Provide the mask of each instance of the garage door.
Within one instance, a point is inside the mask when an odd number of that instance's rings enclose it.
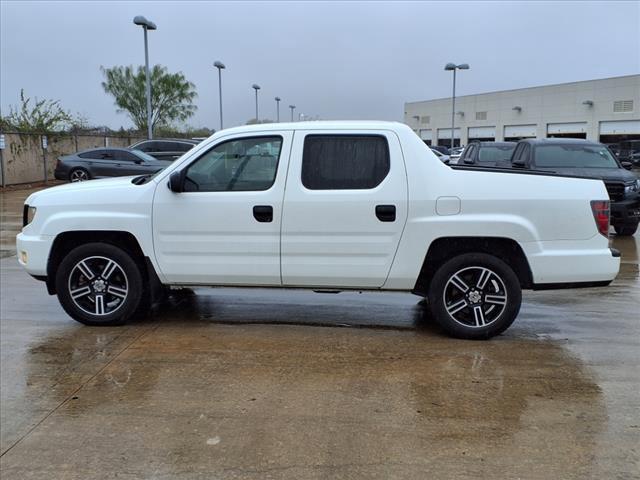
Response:
[[[552,123],[548,124],[547,129],[547,134],[565,134],[582,133],[586,133],[587,127],[587,122],[577,122],[573,123]]]
[[[420,138],[425,141],[432,141],[433,139],[433,134],[431,129],[422,129],[424,130],[420,130]]]
[[[485,138],[495,138],[495,127],[469,127],[468,134],[468,139]]]
[[[451,139],[451,130],[450,128],[446,128],[444,129],[438,129],[437,131],[438,139]],[[460,139],[460,128],[455,128],[454,131],[454,139]]]
[[[606,121],[600,122],[600,135],[633,135],[640,134],[640,120],[630,120],[628,121]]]
[[[507,138],[518,137],[522,138],[527,137],[536,137],[536,131],[537,125],[533,124],[527,125],[504,126],[504,137]]]

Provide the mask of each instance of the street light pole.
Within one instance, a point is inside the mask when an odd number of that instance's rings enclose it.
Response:
[[[294,111],[296,107],[295,105],[289,105],[289,107],[291,110],[291,122],[295,121],[294,120]]]
[[[256,123],[259,123],[258,102],[258,91],[261,87],[259,85],[255,84],[253,84],[252,87],[255,91],[255,107],[256,115],[255,113]]]
[[[215,61],[214,64],[214,68],[215,66],[218,70],[219,82],[219,102],[220,124],[220,128],[222,131],[223,127],[223,113],[222,98],[221,75],[221,70],[226,68],[224,64],[223,63],[219,61]]]
[[[279,97],[275,97],[276,104],[277,116],[277,121],[279,124],[280,120],[279,107],[279,103],[281,100],[281,98]]]
[[[452,118],[451,137],[451,141],[450,148],[454,148],[454,136],[455,114],[455,99],[456,77],[456,70],[469,70],[469,64],[461,64],[457,65],[452,63],[449,63],[443,68],[447,71],[453,71],[453,85],[452,108]]]
[[[148,139],[152,139],[153,135],[152,130],[152,121],[151,98],[151,83],[149,67],[148,44],[147,34],[148,30],[157,30],[156,24],[146,19],[144,16],[136,16],[133,20],[134,24],[138,25],[143,27],[144,33],[145,62],[146,76],[146,91]]]

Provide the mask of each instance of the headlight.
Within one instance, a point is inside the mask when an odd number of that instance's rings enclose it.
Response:
[[[29,206],[25,204],[24,206],[23,215],[23,227],[25,227],[30,224],[33,220],[35,216],[36,212],[36,207],[30,206]]]
[[[625,194],[629,194],[637,192],[640,192],[640,179],[639,179],[634,182],[629,184],[625,184]]]

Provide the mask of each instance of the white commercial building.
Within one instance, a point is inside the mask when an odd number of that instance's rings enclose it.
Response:
[[[473,140],[492,141],[518,140],[524,138],[568,137],[583,138],[609,144],[614,144],[626,139],[640,139],[640,75],[626,76],[504,91],[456,97],[455,114],[454,145],[464,145]],[[405,103],[404,121],[428,144],[450,146],[451,132],[452,102],[451,97],[426,101]]]

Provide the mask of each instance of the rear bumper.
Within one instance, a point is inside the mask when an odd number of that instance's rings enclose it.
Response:
[[[54,171],[54,175],[55,179],[60,180],[69,180],[69,169],[65,167],[60,167],[59,165]]]
[[[640,199],[637,198],[633,199],[610,203],[611,221],[611,226],[635,224],[640,221]]]
[[[521,245],[529,261],[533,279],[533,289],[566,288],[573,288],[597,286],[604,286],[611,282],[617,276],[620,266],[620,253],[608,247],[608,240],[598,235],[592,239],[581,241],[566,241],[528,242]]]

